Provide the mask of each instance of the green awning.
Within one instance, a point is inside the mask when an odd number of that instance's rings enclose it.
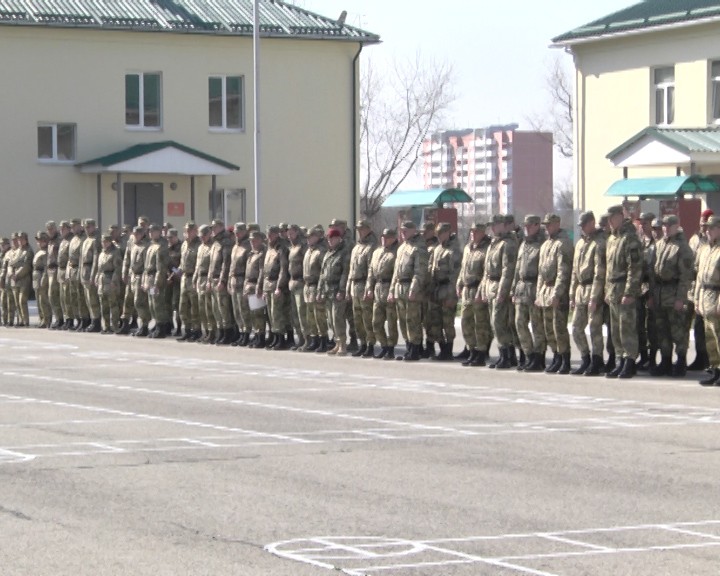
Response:
[[[455,188],[448,189],[434,189],[397,191],[387,197],[381,207],[415,207],[436,205],[440,207],[445,203],[457,203],[472,202],[472,198],[463,190]]]
[[[678,176],[676,177],[639,178],[630,178],[619,180],[608,189],[604,196],[617,197],[635,196],[642,197],[671,197],[689,193],[719,192],[720,188],[714,180],[703,176]]]

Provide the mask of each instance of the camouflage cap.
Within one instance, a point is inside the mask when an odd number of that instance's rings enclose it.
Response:
[[[35,239],[39,241],[48,241],[49,239],[47,232],[43,231],[38,231],[35,236]]]
[[[303,232],[302,227],[297,224],[293,223],[288,226],[288,230],[295,230],[299,232]]]
[[[332,219],[329,225],[330,227],[341,226],[347,226],[347,221],[340,219],[336,218]]]
[[[53,228],[57,228],[57,225],[55,221],[51,220],[45,223],[45,227],[46,229]]]
[[[18,237],[27,239],[28,237],[27,233],[24,231],[19,231],[18,233]]]
[[[322,236],[324,235],[324,229],[321,225],[317,225],[315,226],[309,230],[309,234],[311,235]]]
[[[104,241],[109,241],[111,242],[113,238],[112,239],[112,235],[108,234],[104,234],[101,236],[101,240]]]
[[[663,223],[663,219],[657,218],[655,218],[652,222],[651,224],[652,228],[657,229],[662,228]]]
[[[586,225],[590,222],[595,220],[595,214],[591,211],[588,211],[581,213],[578,219],[577,225],[582,227]]]
[[[118,230],[120,227],[116,224],[112,224],[108,226],[108,230],[111,231]]]
[[[423,230],[426,231],[432,231],[434,232],[436,228],[436,225],[434,221],[426,221],[423,225]]]
[[[662,218],[662,224],[666,226],[678,225],[680,222],[678,216],[674,215],[670,214],[672,215],[667,215]]]
[[[552,223],[559,223],[561,220],[560,216],[554,213],[547,213],[543,219],[542,224],[545,225]]]
[[[382,236],[385,237],[396,237],[397,233],[395,229],[391,228],[384,228],[382,232]]]
[[[708,218],[707,224],[708,228],[713,228],[720,227],[720,216],[716,216],[714,215]]]
[[[82,225],[82,220],[79,218],[73,218],[70,220],[71,226],[79,225]]]
[[[225,224],[223,220],[219,219],[213,219],[211,223],[211,227],[213,228],[218,227],[225,227]]]
[[[1,239],[0,237],[0,245],[6,245],[10,243],[10,239],[6,237],[2,237]]]
[[[71,225],[70,221],[66,220],[62,220],[60,223],[60,228],[70,228],[71,226]]]
[[[247,230],[247,225],[243,222],[238,222],[234,224],[234,229],[235,233],[245,231]]]
[[[145,231],[143,227],[139,225],[138,225],[134,227],[133,228],[132,230],[133,234],[142,233]]]
[[[199,234],[203,236],[209,234],[211,231],[211,226],[207,224],[202,224],[198,229]]]
[[[537,225],[541,224],[541,217],[537,215],[529,214],[531,215],[526,215],[524,219],[524,224],[527,225]]]
[[[608,217],[610,217],[616,215],[624,215],[624,209],[622,205],[616,205],[612,206],[607,209],[607,213]]]
[[[603,227],[607,226],[609,217],[610,216],[608,213],[604,213],[600,218],[598,222],[599,227]]]
[[[278,224],[278,227],[281,232],[286,231],[287,231],[289,226],[287,223],[283,222],[282,222]]]
[[[177,229],[173,228],[169,228],[171,229],[168,229],[167,234],[168,237],[178,237],[179,233]]]
[[[138,220],[138,225],[145,225],[149,224],[149,218],[145,216],[139,216],[137,222]]]
[[[451,232],[452,230],[450,223],[446,222],[442,222],[438,223],[435,229],[437,233]]]
[[[510,224],[514,224],[515,222],[515,218],[513,214],[506,214],[504,218],[504,223],[509,225]]]
[[[82,224],[84,226],[82,227],[92,226],[96,226],[96,222],[95,219],[91,218],[85,218]]]
[[[406,220],[402,222],[401,227],[403,229],[416,229],[416,224],[411,220]]]
[[[272,225],[267,227],[267,234],[279,234],[281,230],[279,226],[275,225]]]
[[[168,229],[173,228],[173,226],[170,222],[166,222],[164,223],[163,223],[162,227]]]
[[[261,231],[260,226],[259,224],[255,223],[250,223],[248,224],[247,225],[247,230],[251,232],[254,231]]]
[[[263,240],[265,239],[265,235],[259,230],[253,230],[250,234],[249,236],[251,240],[258,239]]]
[[[505,222],[505,215],[501,214],[496,214],[492,216],[491,222],[493,225],[498,224],[504,224]]]
[[[307,235],[308,233],[308,228],[304,226],[299,226],[298,228],[300,233],[304,234],[302,235]]]
[[[20,232],[19,232],[16,231],[11,234],[11,237],[14,241],[14,239],[18,239],[20,236]]]
[[[156,223],[152,223],[149,227],[149,231],[161,231],[162,229],[161,225]]]
[[[361,219],[356,222],[355,228],[371,228],[371,224],[369,220],[365,219]]]
[[[480,230],[484,231],[486,228],[487,224],[483,222],[475,221],[477,222],[473,222],[470,226],[470,231],[476,230]]]
[[[197,227],[195,222],[193,221],[189,221],[185,223],[184,228],[186,230],[196,229]]]
[[[649,212],[643,212],[637,217],[636,221],[645,222],[652,222],[656,217],[655,213]]]

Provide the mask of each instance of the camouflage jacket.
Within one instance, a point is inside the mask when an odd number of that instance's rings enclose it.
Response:
[[[169,258],[168,245],[159,239],[155,241],[151,241],[145,253],[145,260],[143,274],[143,287],[147,290],[154,286],[160,288],[166,286]]]
[[[696,281],[695,301],[697,311],[704,317],[716,317],[720,315],[718,308],[720,304],[720,242],[709,243],[699,250],[699,266]]]
[[[686,303],[694,275],[694,256],[682,231],[678,231],[674,236],[663,238],[656,243],[656,253],[654,269],[654,290],[653,295],[656,306],[671,307],[679,300]]]
[[[492,239],[486,259],[484,274],[481,284],[482,299],[489,301],[501,296],[508,300],[511,296],[511,289],[514,279],[517,260],[518,248],[516,236],[511,232],[506,232]]]
[[[537,234],[523,239],[519,247],[516,267],[511,293],[517,304],[534,305],[537,297],[537,283],[539,275],[540,249],[545,241],[545,234],[540,230]]]
[[[33,290],[37,291],[47,287],[47,276],[46,271],[47,265],[48,253],[46,249],[39,249],[34,255],[32,263],[33,270],[32,275]]]
[[[230,260],[232,249],[234,242],[226,230],[222,230],[221,232],[214,236],[210,251],[210,265],[208,273],[209,278],[216,284],[222,283],[227,285],[229,274]]]
[[[417,234],[400,245],[397,252],[394,273],[391,283],[390,292],[396,298],[411,294],[417,299],[422,299],[427,285],[428,267],[428,253],[425,240],[421,234]]]
[[[67,272],[70,274],[70,270],[79,268],[81,264],[81,256],[83,244],[86,237],[84,230],[77,234],[74,234],[69,243],[68,252]]]
[[[463,255],[459,248],[455,235],[451,235],[447,241],[434,247],[430,256],[429,269],[430,284],[431,296],[435,299],[441,301],[456,299],[456,287],[460,273]]]
[[[541,306],[546,307],[552,306],[553,300],[557,299],[562,307],[568,306],[574,248],[571,239],[565,230],[560,229],[555,236],[549,237],[540,249],[537,288],[537,293],[536,297]]]
[[[397,241],[389,246],[384,247],[380,246],[373,251],[368,272],[368,278],[366,286],[366,292],[372,292],[374,297],[378,302],[385,303],[390,292],[390,286],[394,271],[398,248],[400,248]]]
[[[102,250],[98,256],[97,267],[97,273],[95,279],[98,290],[104,293],[112,287],[119,287],[120,283],[123,261],[120,250],[115,244],[111,244],[109,248]]]
[[[604,232],[596,229],[590,236],[582,236],[578,242],[575,248],[570,287],[570,298],[577,305],[586,305],[593,301],[597,303],[602,303],[604,299],[604,290],[606,255],[606,238]]]
[[[81,283],[88,284],[94,281],[97,269],[97,259],[102,248],[99,234],[95,231],[92,235],[87,235],[82,244],[80,260],[81,264]]]
[[[350,259],[350,266],[347,284],[345,292],[352,295],[352,299],[360,299],[365,295],[365,290],[371,258],[374,251],[378,244],[377,238],[372,231],[363,239],[358,241],[352,249]]]
[[[289,285],[288,266],[288,251],[286,243],[279,238],[274,242],[276,243],[267,246],[263,265],[262,278],[262,288],[264,292],[273,292],[276,290],[287,290]]]
[[[307,249],[307,245],[305,241],[298,236],[295,243],[290,243],[288,258],[288,264],[289,286],[290,290],[302,289],[304,285],[304,259]]]
[[[609,302],[618,304],[623,297],[639,298],[641,294],[641,285],[643,261],[643,255],[642,246],[632,222],[626,220],[618,230],[614,231],[608,236],[606,250],[606,268],[605,299]]]
[[[320,277],[318,287],[318,296],[327,300],[334,299],[339,294],[344,296],[348,280],[350,260],[350,252],[346,249],[344,239],[333,249],[328,249],[323,258]]]
[[[488,236],[484,236],[478,244],[470,243],[465,246],[461,263],[460,272],[456,284],[456,290],[460,291],[464,288],[475,289],[479,287],[483,277],[488,250],[492,239]]]
[[[143,238],[139,241],[133,242],[128,254],[128,261],[130,276],[135,279],[140,278],[143,273],[145,265],[145,256],[148,246],[148,242],[146,238]],[[124,264],[122,269],[125,270]]]
[[[262,279],[263,271],[263,265],[265,258],[265,247],[261,247],[258,251],[252,249],[246,263],[245,279],[243,293],[245,296],[258,295],[258,288],[261,287],[260,283]]]
[[[242,293],[243,285],[246,272],[246,264],[251,251],[251,247],[249,239],[247,237],[242,240],[236,242],[232,249],[230,258],[229,279],[228,289],[230,293]]]

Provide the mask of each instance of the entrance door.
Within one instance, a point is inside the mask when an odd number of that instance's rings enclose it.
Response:
[[[163,224],[164,210],[163,185],[160,183],[124,183],[124,217],[125,223],[136,224],[138,216],[147,216],[151,223]]]

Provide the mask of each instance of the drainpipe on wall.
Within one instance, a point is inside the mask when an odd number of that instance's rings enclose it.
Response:
[[[357,205],[359,201],[358,171],[357,166],[358,150],[359,146],[357,141],[358,133],[357,127],[358,117],[358,98],[357,94],[358,88],[358,83],[357,64],[364,45],[360,43],[358,51],[352,61],[352,111],[351,115],[352,125],[352,148],[352,167],[351,172],[352,176],[351,189],[351,219],[349,224],[353,227],[357,221]]]

